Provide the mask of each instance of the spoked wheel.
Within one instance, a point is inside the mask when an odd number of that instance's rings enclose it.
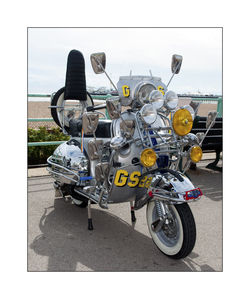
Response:
[[[166,255],[174,259],[180,259],[185,257],[191,252],[194,247],[196,239],[196,228],[194,218],[188,204],[184,203],[185,204],[169,205],[165,206],[165,210],[168,216],[159,230],[153,230],[152,224],[156,222],[159,217],[155,203],[155,201],[149,201],[147,208],[147,221],[149,230],[153,240],[158,249]],[[162,207],[164,208],[165,203],[161,201]]]
[[[51,106],[64,106],[65,100],[64,102],[64,97],[65,87],[63,87],[57,91],[52,98],[51,102]],[[62,127],[63,119],[61,119],[65,116],[63,116],[63,112],[61,108],[51,108],[51,114],[54,120],[59,127]],[[87,91],[87,107],[91,106],[95,105],[91,96]],[[68,125],[67,123],[64,127],[64,128],[68,133],[69,129]],[[81,104],[83,104],[82,102]]]

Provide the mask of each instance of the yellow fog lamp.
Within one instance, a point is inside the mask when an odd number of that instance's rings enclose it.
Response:
[[[153,149],[147,148],[148,149],[144,149],[141,154],[140,158],[141,164],[145,167],[152,167],[156,162],[157,157],[156,154]]]
[[[202,158],[202,150],[200,146],[193,146],[191,149],[190,153],[190,157],[191,159],[194,163],[198,163]]]
[[[188,134],[191,130],[193,125],[193,121],[191,113],[186,109],[179,109],[174,113],[173,120],[173,128],[176,134],[180,136],[184,136]]]

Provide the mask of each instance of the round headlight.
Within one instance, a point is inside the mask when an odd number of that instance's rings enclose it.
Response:
[[[141,108],[140,113],[142,118],[147,124],[151,124],[154,123],[157,117],[157,112],[153,106],[152,104],[146,104]]]
[[[172,91],[167,91],[169,92],[165,93],[164,100],[164,107],[169,110],[173,110],[177,107],[178,103],[178,97],[176,93]]]
[[[163,106],[164,103],[163,94],[158,90],[152,90],[150,94],[149,95],[149,101],[157,111],[159,109]]]
[[[194,117],[195,113],[193,108],[189,105],[185,105],[185,106],[180,107],[187,110],[188,110],[192,116],[193,121],[194,119]]]
[[[135,93],[135,99],[140,102],[141,105],[145,105],[143,104],[148,103],[149,97],[149,95],[152,90],[156,90],[156,88],[153,84],[145,82],[143,82],[138,85],[137,85]]]
[[[148,149],[144,149],[141,154],[140,158],[141,164],[145,167],[150,167],[154,166],[154,165],[156,162],[157,157],[156,154],[153,149],[147,148]]]
[[[202,158],[202,148],[201,150],[200,146],[193,146],[191,149],[190,153],[190,157],[193,162],[195,163],[199,162]]]
[[[185,136],[186,135],[191,131],[193,123],[192,115],[191,114],[188,110],[184,109],[179,109],[174,113],[173,120],[173,128],[176,134],[181,136]]]

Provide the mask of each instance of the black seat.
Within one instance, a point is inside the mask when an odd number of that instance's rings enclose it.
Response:
[[[99,120],[99,122],[95,134],[97,138],[111,138],[110,126],[112,121],[110,120]],[[82,120],[80,119],[71,119],[69,123],[69,134],[73,137],[79,137],[81,136],[82,124]],[[83,135],[86,137],[94,137],[92,133],[91,135]]]

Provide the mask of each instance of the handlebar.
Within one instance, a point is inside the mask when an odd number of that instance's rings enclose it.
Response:
[[[87,112],[91,111],[98,110],[106,108],[106,103],[105,105],[91,106],[87,107]]]

